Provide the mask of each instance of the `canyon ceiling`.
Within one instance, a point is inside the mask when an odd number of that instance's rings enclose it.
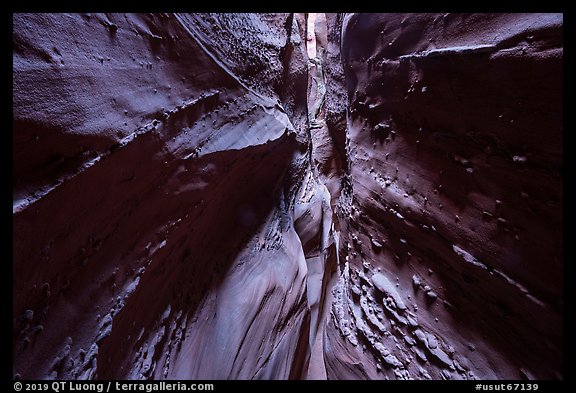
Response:
[[[24,379],[563,379],[563,14],[291,14],[13,14],[13,376]]]

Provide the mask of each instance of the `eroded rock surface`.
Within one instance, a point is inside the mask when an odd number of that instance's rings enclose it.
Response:
[[[13,305],[14,376],[26,379],[387,379],[562,378],[563,315],[562,192],[562,15],[535,14],[13,14],[13,104]]]
[[[14,318],[15,372],[26,378],[287,378],[302,374],[301,347],[307,347],[306,263],[292,217],[295,194],[304,175],[307,132],[305,120],[307,79],[305,49],[293,15],[14,15]]]
[[[327,332],[328,378],[386,378],[481,379],[562,378],[563,251],[562,236],[562,15],[365,14],[345,16],[342,35],[342,58],[349,97],[347,128],[351,203],[342,205],[342,224],[340,260],[346,260]],[[398,297],[406,308],[399,306]]]

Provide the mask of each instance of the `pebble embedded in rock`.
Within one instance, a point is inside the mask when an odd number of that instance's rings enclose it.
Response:
[[[22,320],[29,322],[33,320],[34,316],[34,311],[29,309],[25,311],[22,318],[24,319]]]
[[[438,296],[435,292],[431,290],[431,291],[426,292],[426,296],[431,300],[436,300]]]
[[[376,288],[385,294],[390,296],[393,300],[397,308],[401,310],[405,310],[407,308],[404,302],[400,293],[395,286],[387,277],[380,273],[376,273],[371,278],[372,282]]]

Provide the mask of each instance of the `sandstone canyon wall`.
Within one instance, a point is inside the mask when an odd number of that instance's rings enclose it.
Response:
[[[13,376],[25,379],[563,379],[563,166],[562,143],[563,67],[562,14],[13,14]]]

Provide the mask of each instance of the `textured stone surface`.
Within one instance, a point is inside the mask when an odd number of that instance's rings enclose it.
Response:
[[[306,145],[305,121],[291,121],[305,116],[307,76],[303,43],[292,15],[14,15],[14,318],[15,372],[24,378],[283,378],[302,374],[301,347],[307,345],[306,265],[300,241],[294,229],[292,215],[295,194],[303,177]]]
[[[328,378],[538,378],[561,378],[563,337],[562,150],[562,15],[367,14],[346,16],[343,23],[342,56],[349,98],[348,125],[350,174],[352,202],[341,207],[348,219],[342,221],[340,260],[347,259],[328,331]],[[408,309],[402,310],[390,295],[374,289],[370,278],[383,276],[395,283]],[[390,362],[388,352],[400,362]]]
[[[562,378],[563,316],[562,15],[545,14],[13,14],[13,93],[13,312],[14,376],[26,379],[161,378],[174,379],[515,379]]]

